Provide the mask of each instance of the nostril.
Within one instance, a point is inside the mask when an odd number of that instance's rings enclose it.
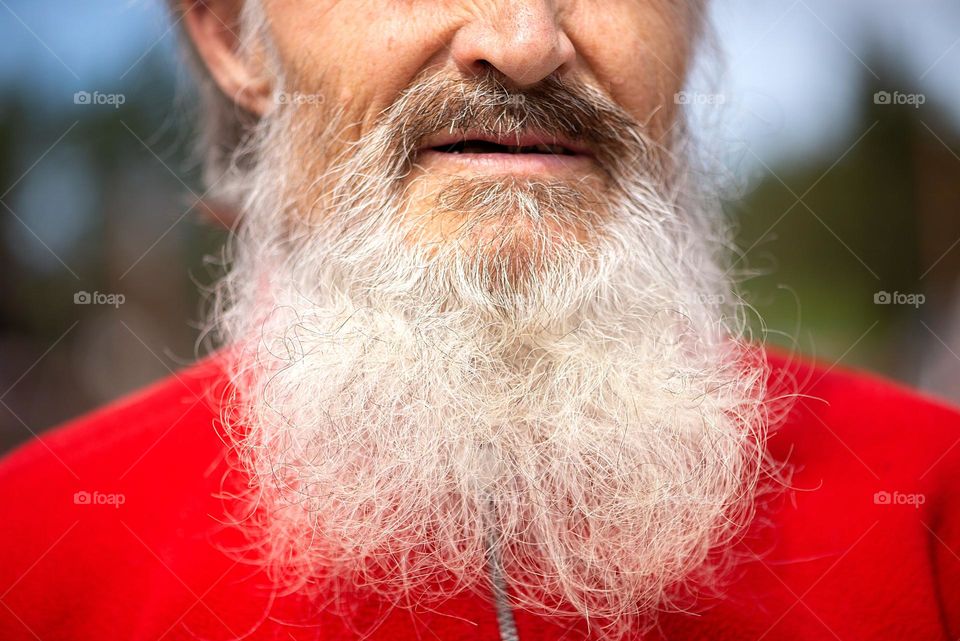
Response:
[[[487,74],[491,73],[497,69],[492,63],[485,59],[477,59],[473,65],[476,71],[481,74]]]

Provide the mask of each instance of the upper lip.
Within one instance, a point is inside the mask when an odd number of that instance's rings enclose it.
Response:
[[[532,131],[496,135],[470,130],[465,131],[441,132],[426,138],[420,146],[421,151],[454,145],[466,141],[478,141],[513,147],[531,147],[539,145],[548,145],[559,146],[577,155],[589,155],[590,151],[587,147],[564,136]]]

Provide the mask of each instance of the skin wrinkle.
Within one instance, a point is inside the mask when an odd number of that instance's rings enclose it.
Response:
[[[236,524],[249,538],[249,551],[282,589],[323,598],[345,585],[376,592],[393,604],[436,604],[452,594],[487,586],[490,537],[495,536],[514,607],[595,624],[611,640],[653,627],[658,611],[690,607],[696,596],[717,591],[736,559],[725,551],[749,521],[770,472],[761,444],[775,411],[764,400],[766,365],[760,352],[743,343],[744,309],[723,269],[729,233],[694,160],[671,97],[685,71],[693,13],[682,3],[628,0],[556,0],[525,5],[532,18],[558,20],[578,51],[572,67],[527,85],[495,68],[464,74],[463,60],[491,45],[468,28],[496,29],[520,4],[486,1],[403,2],[373,5],[293,0],[250,1],[242,17],[243,52],[262,52],[275,96],[320,94],[317,104],[274,100],[251,127],[220,187],[239,202],[242,218],[210,318],[211,329],[230,348],[232,395],[225,399],[223,420],[246,492],[230,506]],[[488,175],[422,163],[422,143],[437,132],[473,129],[508,137],[532,128],[585,143],[595,158],[583,175]],[[468,48],[443,47],[455,38],[476,38]]]

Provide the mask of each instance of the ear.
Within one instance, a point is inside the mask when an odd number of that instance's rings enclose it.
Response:
[[[273,79],[268,77],[260,52],[240,52],[240,18],[245,0],[182,0],[180,4],[183,25],[196,50],[212,77],[223,93],[241,107],[257,116],[262,116],[269,110],[271,103]]]

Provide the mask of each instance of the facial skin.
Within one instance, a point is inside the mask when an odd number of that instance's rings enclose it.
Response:
[[[645,126],[651,139],[668,147],[677,115],[673,95],[681,89],[701,18],[700,0],[427,0],[263,0],[271,40],[287,79],[287,90],[321,98],[320,110],[336,105],[345,128],[338,140],[345,148],[373,129],[382,113],[417,79],[432,75],[467,79],[490,73],[509,90],[529,90],[550,77],[595,88]],[[545,154],[450,154],[422,149],[408,178],[409,217],[416,222],[417,242],[442,244],[453,239],[462,222],[457,212],[437,213],[436,196],[454,179],[506,178],[572,182],[592,190],[604,190],[604,174],[588,146],[557,140],[556,132],[546,131],[503,136],[502,143],[567,142],[579,153],[574,156]],[[260,117],[276,107],[270,93],[277,87],[256,61],[233,54],[240,0],[212,0],[188,13],[185,20],[213,76],[223,90]],[[432,137],[424,146],[465,137],[458,134]],[[324,157],[336,157],[340,149],[327,149]],[[584,230],[572,230],[584,242]]]

